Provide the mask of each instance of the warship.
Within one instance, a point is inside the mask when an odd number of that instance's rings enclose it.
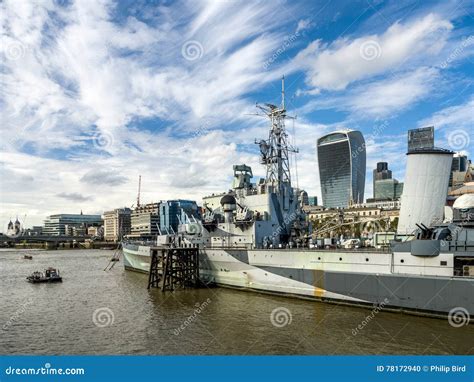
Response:
[[[292,186],[289,155],[298,151],[289,142],[289,137],[285,127],[287,112],[285,108],[283,79],[281,105],[257,105],[270,124],[268,138],[256,141],[259,147],[261,163],[266,169],[266,177],[252,184],[252,169],[245,164],[235,165],[232,187],[228,192],[203,198],[203,219],[189,217],[180,223],[178,232],[167,235],[159,235],[152,243],[123,242],[124,269],[148,273],[150,268],[151,248],[158,246],[198,247],[199,251],[199,278],[205,282],[252,291],[290,296],[336,303],[374,307],[430,316],[463,315],[469,322],[474,316],[474,202],[472,195],[464,195],[455,202],[452,222],[444,222],[428,227],[421,224],[410,240],[392,240],[388,250],[377,250],[373,248],[345,249],[317,249],[308,247],[308,224],[303,209],[299,190]]]

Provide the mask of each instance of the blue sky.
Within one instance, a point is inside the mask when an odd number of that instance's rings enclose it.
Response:
[[[164,1],[21,1],[5,1],[1,3],[2,47],[0,103],[2,136],[0,142],[1,201],[0,220],[5,223],[17,214],[27,225],[40,224],[47,214],[62,212],[100,213],[104,210],[134,204],[139,173],[142,177],[143,202],[174,198],[200,199],[206,194],[228,190],[233,163],[251,164],[256,178],[264,175],[253,140],[267,136],[266,121],[253,116],[256,102],[280,102],[280,77],[285,74],[287,107],[297,120],[286,124],[293,141],[298,148],[298,185],[313,195],[321,196],[315,146],[316,138],[335,130],[348,128],[363,131],[367,145],[366,197],[372,196],[371,172],[377,161],[386,160],[398,179],[403,180],[405,167],[406,133],[409,128],[435,125],[436,145],[473,155],[474,3],[470,1],[413,2],[409,1],[192,1],[180,2]]]

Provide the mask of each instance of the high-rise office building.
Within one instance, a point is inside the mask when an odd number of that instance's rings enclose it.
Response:
[[[408,133],[408,153],[422,149],[434,149],[434,128],[432,125],[431,127],[427,127],[409,130]]]
[[[453,157],[450,175],[449,180],[449,187],[454,189],[463,185],[465,180],[467,171],[468,171],[469,163],[467,156],[459,153],[455,153]]]
[[[403,184],[397,180],[392,178],[392,171],[388,169],[388,162],[378,162],[376,167],[373,171],[373,198],[368,200],[373,201],[394,200],[398,200],[401,196],[403,189]]]
[[[303,190],[301,190],[300,193],[300,202],[302,206],[306,206],[309,205],[309,197],[307,192]]]
[[[160,203],[151,203],[147,204],[143,204],[139,206],[135,207],[131,214],[131,232],[129,236],[133,237],[150,238],[157,235],[159,233],[160,215],[159,216]]]
[[[102,226],[102,220],[101,215],[86,215],[82,214],[59,214],[51,215],[45,219],[43,234],[56,236],[63,235],[82,235],[86,233],[89,226]]]
[[[174,232],[178,232],[178,225],[186,222],[193,217],[200,220],[200,209],[195,201],[187,200],[171,200],[169,201],[164,201],[160,203],[160,228],[163,234],[174,231]]]
[[[392,178],[392,171],[388,169],[388,163],[386,162],[378,162],[376,166],[376,169],[373,170],[373,197],[376,198],[375,193],[375,182],[379,180],[390,179]]]
[[[364,199],[366,159],[365,141],[360,131],[347,130],[345,131],[339,131],[328,134],[318,139],[317,144],[317,149],[321,187],[322,199],[322,203],[325,207],[330,208],[346,207],[351,203],[363,203]]]
[[[104,212],[103,216],[104,224],[104,239],[107,241],[111,241],[116,242],[121,240],[123,236],[127,235],[131,233],[131,210],[128,208],[121,208],[113,210]]]
[[[403,183],[395,179],[381,179],[383,180],[378,180],[374,182],[374,200],[380,201],[383,200],[397,200],[401,197],[403,190]]]

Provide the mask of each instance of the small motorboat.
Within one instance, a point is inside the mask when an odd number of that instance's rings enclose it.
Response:
[[[44,273],[42,272],[37,271],[33,272],[30,276],[27,277],[27,281],[33,283],[43,283],[58,282],[62,282],[62,278],[60,275],[59,271],[52,267],[46,269]]]
[[[33,256],[29,255],[24,255],[24,259],[28,259],[31,260],[33,259]]]

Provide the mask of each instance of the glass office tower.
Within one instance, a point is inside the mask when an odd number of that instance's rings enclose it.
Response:
[[[317,149],[321,187],[322,199],[322,204],[327,208],[347,207],[351,203],[363,203],[364,199],[366,159],[365,141],[360,131],[347,130],[334,132],[319,138],[317,142]]]

